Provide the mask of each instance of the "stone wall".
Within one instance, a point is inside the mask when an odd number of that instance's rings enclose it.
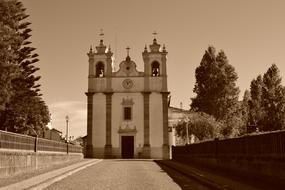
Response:
[[[57,141],[53,141],[45,139],[14,133],[4,131],[0,131],[0,176],[3,177],[31,171],[56,165],[69,162],[77,161],[83,159],[82,147]]]
[[[264,180],[265,179],[269,181],[285,181],[285,131],[279,131],[270,133],[262,134],[230,139],[216,140],[183,146],[172,147],[172,154],[173,160],[200,167],[204,167],[216,170],[218,169],[234,173],[243,176],[255,178]]]
[[[83,154],[81,153],[72,153],[66,154],[68,153],[48,152],[40,152],[22,151],[0,150],[0,176],[3,177],[11,176],[16,174],[28,172],[33,171],[39,169],[45,168],[64,163],[76,161],[83,159]]]

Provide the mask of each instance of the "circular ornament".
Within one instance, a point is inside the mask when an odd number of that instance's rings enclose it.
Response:
[[[130,79],[127,79],[123,80],[122,84],[125,89],[129,89],[133,87],[133,81]]]

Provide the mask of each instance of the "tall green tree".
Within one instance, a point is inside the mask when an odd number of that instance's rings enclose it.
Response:
[[[197,67],[195,72],[196,80],[195,86],[193,91],[197,94],[195,98],[192,98],[191,108],[194,110],[200,111],[214,116],[216,119],[221,120],[225,117],[231,107],[235,106],[236,103],[237,105],[239,90],[235,83],[238,78],[233,66],[228,63],[228,59],[223,51],[220,51],[217,56],[216,56],[214,47],[210,46],[206,51],[203,57],[199,67]]]
[[[233,132],[236,134],[240,134],[234,131],[239,130],[244,124],[241,122],[242,120],[239,112],[241,111],[240,106],[238,101],[239,89],[236,85],[236,81],[238,77],[233,66],[229,64],[229,62],[223,50],[216,55],[214,47],[210,46],[205,52],[200,64],[196,69],[195,73],[196,79],[195,87],[193,91],[197,94],[196,97],[192,98],[191,109],[197,111],[204,112],[215,117],[218,121],[222,121],[225,126],[223,132],[224,136],[232,136]]]
[[[248,129],[248,128],[250,125],[249,119],[250,111],[250,105],[251,97],[250,92],[249,90],[245,90],[243,97],[243,99],[240,103],[241,114],[241,118],[242,118],[244,127],[243,129],[243,133],[247,133]]]
[[[10,83],[7,84],[6,91],[11,96],[5,102],[5,107],[0,116],[3,124],[1,127],[7,130],[22,133],[34,133],[31,131],[36,131],[40,132],[43,126],[47,124],[49,120],[49,115],[47,107],[41,97],[38,81],[41,77],[35,75],[35,72],[40,69],[33,64],[38,63],[38,54],[34,53],[35,48],[30,46],[31,42],[29,41],[31,29],[29,27],[30,23],[25,20],[29,16],[25,13],[25,9],[22,3],[16,0],[1,0],[0,3],[1,16],[2,16],[0,25],[2,26],[3,32],[7,33],[7,37],[2,37],[0,44],[4,44],[3,61],[5,65],[12,65],[16,68],[18,72],[11,72],[15,75],[11,77],[5,74],[5,76],[9,78]],[[10,59],[5,59],[6,57]]]
[[[255,127],[256,127],[260,126],[264,117],[264,112],[262,104],[262,95],[263,79],[261,75],[258,75],[257,78],[252,80],[250,86],[250,92],[249,111],[249,125]]]
[[[238,104],[239,89],[236,85],[236,81],[238,78],[237,74],[233,66],[229,64],[228,60],[224,52],[225,51],[220,51],[217,56],[216,59],[219,69],[218,83],[219,87],[217,90],[219,90],[218,92],[219,96],[218,97],[218,104],[219,111],[217,115],[217,118],[222,118],[227,115],[228,112],[239,105]]]
[[[249,125],[249,120],[250,104],[249,106],[251,99],[251,95],[249,90],[245,90],[243,97],[242,104],[242,114],[245,121],[246,125]]]
[[[198,111],[204,112],[211,115],[216,115],[215,107],[215,103],[217,103],[213,100],[217,99],[217,90],[218,86],[217,81],[217,75],[219,71],[216,62],[215,48],[211,46],[205,51],[199,67],[197,67],[195,71],[196,81],[193,91],[193,92],[197,94],[195,98],[192,98],[191,109]]]
[[[276,64],[272,64],[271,66],[263,76],[262,97],[262,106],[263,106],[266,117],[263,118],[263,125],[262,130],[267,131],[283,129],[285,128],[285,92],[284,88],[281,84],[281,79],[280,72]]]
[[[14,94],[12,88],[12,81],[16,76],[20,68],[17,66],[17,61],[18,57],[16,52],[19,47],[19,43],[20,45],[22,40],[17,33],[17,22],[11,16],[16,14],[18,9],[17,10],[16,4],[9,1],[5,1],[1,0],[0,3],[0,16],[1,14],[0,21],[0,60],[0,118],[6,108],[6,104],[10,102],[10,97]]]
[[[244,109],[243,106],[242,102],[236,102],[233,106],[228,109],[228,112],[221,121],[223,123],[223,127],[221,130],[221,134],[226,137],[234,137],[242,135],[246,133],[246,121],[243,114]]]

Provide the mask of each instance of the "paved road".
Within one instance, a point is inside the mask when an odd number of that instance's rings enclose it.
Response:
[[[109,189],[121,190],[119,189],[126,190],[130,189],[133,190],[140,189],[147,190],[161,190],[159,189],[168,190],[176,190],[181,189],[156,163],[151,160],[105,160],[97,164],[93,165],[49,186],[46,190],[62,190],[66,189],[83,190],[88,189],[97,190],[111,190]]]

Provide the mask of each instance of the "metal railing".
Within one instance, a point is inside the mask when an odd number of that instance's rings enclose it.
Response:
[[[74,145],[67,143],[40,138],[30,136],[26,135],[9,132],[3,131],[0,130],[0,149],[21,150],[32,151],[36,152],[41,151],[60,152],[73,153],[82,153],[82,147],[80,146]]]

